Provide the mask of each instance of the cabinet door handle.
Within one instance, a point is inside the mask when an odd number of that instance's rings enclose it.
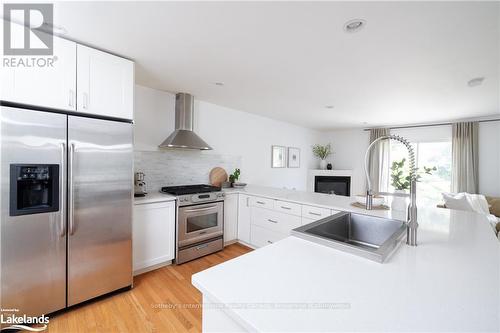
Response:
[[[310,215],[318,216],[322,216],[321,215],[320,213],[309,212]]]
[[[84,109],[88,109],[89,102],[88,95],[87,93],[83,93],[82,96],[83,94],[83,99],[82,104]]]
[[[70,89],[69,92],[69,107],[74,107],[74,91]]]
[[[261,201],[256,201],[257,205],[258,204],[264,205],[266,203]]]
[[[281,206],[282,209],[291,210],[291,207]]]
[[[278,223],[278,221],[270,219],[268,219],[269,222],[274,223]]]

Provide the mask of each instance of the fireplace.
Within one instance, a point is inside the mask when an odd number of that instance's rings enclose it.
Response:
[[[314,188],[314,192],[341,195],[346,196],[350,196],[351,177],[347,176],[315,176]]]

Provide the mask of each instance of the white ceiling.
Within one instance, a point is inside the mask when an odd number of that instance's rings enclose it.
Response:
[[[500,114],[500,2],[276,2],[272,3],[256,2],[179,3],[169,2],[88,2],[84,3],[58,3],[55,7],[55,24],[65,27],[68,37],[136,60],[136,83],[171,92],[190,92],[201,100],[318,129],[422,123]],[[366,27],[357,33],[344,33],[343,24],[354,17],[368,21]],[[467,87],[467,81],[478,76],[485,76],[484,84],[473,88]],[[213,82],[224,82],[224,87],[217,86]],[[326,109],[325,105],[334,105],[334,109]]]

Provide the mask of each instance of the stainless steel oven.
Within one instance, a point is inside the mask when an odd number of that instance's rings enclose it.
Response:
[[[202,242],[211,239],[219,237],[223,235],[223,201],[180,207],[178,214],[178,246],[183,247]]]
[[[203,184],[187,185],[161,187],[161,192],[177,196],[177,225],[176,229],[177,235],[176,254],[175,263],[179,264],[213,253],[223,249],[223,222],[224,192],[218,187]]]

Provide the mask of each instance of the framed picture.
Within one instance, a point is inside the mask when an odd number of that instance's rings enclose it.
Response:
[[[292,147],[288,147],[288,167],[291,168],[299,168],[300,166],[300,149],[298,148]]]
[[[286,147],[282,146],[272,146],[272,168],[286,168],[286,159],[287,151]]]

